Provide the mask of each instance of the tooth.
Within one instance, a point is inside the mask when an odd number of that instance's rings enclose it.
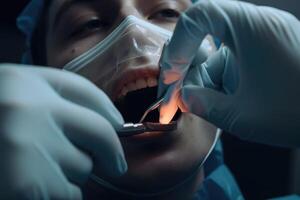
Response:
[[[147,88],[145,87],[147,87],[147,83],[146,80],[142,79],[140,79],[136,81],[136,85],[137,89]]]
[[[127,87],[128,88],[128,92],[136,90],[136,86],[135,83],[129,83]]]
[[[148,87],[152,87],[157,86],[157,80],[154,78],[152,77],[147,79],[147,83]]]
[[[123,96],[127,96],[126,95],[128,91],[127,87],[125,86],[122,90],[122,92],[121,92]]]

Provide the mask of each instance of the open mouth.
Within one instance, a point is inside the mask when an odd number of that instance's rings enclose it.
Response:
[[[148,87],[140,89],[126,93],[126,95],[121,97],[115,101],[115,105],[122,115],[125,121],[126,122],[130,122],[135,123],[139,122],[146,109],[156,101],[157,92],[158,86],[153,86],[155,87]],[[144,122],[151,122],[158,123],[159,121],[159,110],[157,109],[149,113],[145,119]],[[178,119],[181,113],[178,109],[178,111],[173,119],[174,121]]]

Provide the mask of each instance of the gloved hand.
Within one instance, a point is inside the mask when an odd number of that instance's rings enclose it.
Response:
[[[209,1],[201,1],[192,7],[183,14],[179,20],[172,39],[165,49],[161,61],[161,80],[166,84],[171,84],[167,92],[166,101],[161,110],[176,110],[173,106],[180,105],[185,109],[204,118],[219,127],[244,139],[271,144],[294,146],[300,146],[299,132],[300,128],[300,92],[299,88],[300,78],[300,22],[289,13],[272,8],[257,6],[248,3],[224,0],[211,0]],[[206,69],[214,85],[213,89],[200,87],[194,84],[182,85],[189,70],[190,63],[194,60],[197,49],[203,39],[208,33],[224,42],[226,47],[220,49],[215,55],[210,57],[201,67]],[[172,115],[161,116],[161,121],[168,121]],[[175,95],[174,88],[178,89],[178,85],[182,86],[181,91]],[[178,97],[172,100],[171,95]],[[197,75],[190,74],[190,78]]]
[[[9,64],[1,64],[0,69],[0,155],[1,160],[0,169],[0,199],[82,199],[80,187],[88,178],[94,165],[112,176],[117,176],[122,174],[127,170],[127,166],[121,145],[114,129],[119,127],[123,123],[123,119],[106,95],[89,81],[77,75],[67,72],[46,68],[20,66]]]

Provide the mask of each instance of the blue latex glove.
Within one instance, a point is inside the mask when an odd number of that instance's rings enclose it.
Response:
[[[300,146],[299,132],[300,128],[300,92],[299,88],[300,80],[300,22],[289,13],[272,8],[256,6],[248,3],[224,0],[211,0],[209,1],[201,1],[186,11],[179,20],[172,39],[164,51],[161,61],[161,82],[172,85],[168,90],[165,104],[161,109],[176,110],[173,107],[178,105],[191,112],[204,118],[215,125],[244,139],[271,144],[294,146]],[[226,47],[221,49],[201,66],[201,63],[195,64],[206,69],[215,85],[215,89],[199,87],[195,84],[183,85],[177,99],[170,100],[170,96],[174,95],[174,89],[176,84],[180,86],[189,71],[189,67],[202,40],[208,33],[222,40]],[[169,121],[172,114],[167,116],[161,116],[161,121]],[[190,74],[190,79],[196,75]]]
[[[0,69],[0,155],[2,161],[0,165],[0,199],[82,199],[80,187],[88,178],[94,165],[111,176],[117,176],[123,174],[127,169],[123,151],[115,130],[123,124],[123,119],[106,95],[89,81],[77,75],[67,72],[48,68],[26,67],[9,64],[1,64]]]
[[[229,169],[225,166],[223,158],[223,150],[220,140],[216,145],[214,149],[209,157],[205,163],[204,166],[205,179],[198,191],[193,200],[209,200],[213,199],[222,200],[245,200],[234,178]]]

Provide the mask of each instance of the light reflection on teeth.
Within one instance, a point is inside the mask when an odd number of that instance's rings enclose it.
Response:
[[[136,82],[137,89],[140,89],[148,87],[147,86],[147,81],[143,79],[138,79]]]
[[[137,80],[128,84],[124,85],[124,87],[122,89],[120,95],[119,93],[119,97],[126,96],[128,92],[130,92],[141,89],[149,87],[154,87],[158,85],[156,78],[152,77],[151,77],[144,79],[145,78],[139,79]]]
[[[125,86],[122,90],[122,92],[121,92],[124,97],[128,92],[127,86],[126,88]]]
[[[148,77],[147,82],[148,87],[153,87],[158,85],[156,84],[158,84],[156,79],[154,78],[149,78]]]

